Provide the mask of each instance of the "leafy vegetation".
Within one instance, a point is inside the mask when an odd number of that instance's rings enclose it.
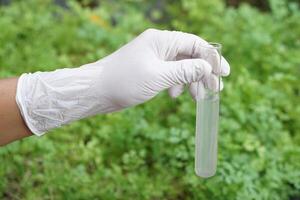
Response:
[[[71,1],[66,9],[55,6],[51,1],[30,0],[14,2],[10,5],[0,7],[0,78],[8,77],[39,70],[53,70],[60,67],[77,66],[96,60],[112,52],[148,27],[152,27],[181,30],[194,33],[210,41],[217,41],[223,44],[223,54],[230,62],[232,71],[231,76],[225,79],[225,89],[222,93],[221,121],[219,135],[219,147],[218,170],[216,176],[207,180],[196,177],[194,173],[194,151],[195,105],[187,93],[173,101],[164,93],[147,103],[118,113],[102,115],[80,121],[53,131],[42,138],[32,137],[12,144],[0,149],[0,199],[7,199],[223,199],[270,199],[274,200],[295,199],[300,197],[300,88],[300,19],[299,4],[286,0],[269,0],[271,12],[263,12],[244,4],[235,9],[228,7],[220,0],[203,1],[197,0],[178,0],[165,6],[163,15],[161,10],[152,10],[154,16],[170,16],[157,25],[149,21],[141,4],[131,1],[104,3],[92,9]]]

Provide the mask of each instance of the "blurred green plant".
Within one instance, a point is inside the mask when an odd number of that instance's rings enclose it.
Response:
[[[165,24],[155,25],[147,20],[139,3],[134,1],[104,2],[98,7],[91,9],[87,7],[83,8],[76,2],[69,2],[67,9],[56,7],[51,1],[30,0],[15,2],[8,6],[0,7],[0,77],[16,76],[24,72],[31,72],[39,70],[53,70],[60,67],[75,66],[94,61],[112,52],[148,27],[154,27],[175,29],[194,33],[210,41],[217,41],[223,44],[223,54],[230,62],[232,69],[231,77],[225,79],[225,89],[222,94],[221,121],[219,139],[219,160],[217,176],[206,180],[196,177],[194,173],[194,146],[195,104],[186,93],[176,100],[170,100],[164,93],[146,104],[117,113],[98,116],[80,121],[53,131],[42,138],[33,137],[12,144],[0,149],[0,199],[7,199],[231,199],[292,199],[300,197],[300,109],[299,105],[300,65],[300,15],[298,4],[288,1],[270,0],[271,12],[262,13],[245,4],[236,9],[226,7],[221,0],[202,1],[198,0],[181,0],[169,5],[165,10],[170,18]]]

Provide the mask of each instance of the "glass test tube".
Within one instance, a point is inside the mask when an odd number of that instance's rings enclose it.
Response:
[[[206,178],[213,176],[216,172],[217,158],[217,150],[218,144],[217,139],[218,135],[219,113],[219,107],[220,99],[219,95],[220,89],[220,77],[216,75],[216,79],[217,86],[214,90],[205,85],[201,82],[198,83],[197,95],[199,99],[197,102],[196,119],[196,126],[195,149],[195,171],[197,175],[201,177]],[[209,43],[209,45],[201,47],[202,52],[200,57],[205,60],[211,64],[215,72],[219,72],[221,64],[221,44],[215,43]]]

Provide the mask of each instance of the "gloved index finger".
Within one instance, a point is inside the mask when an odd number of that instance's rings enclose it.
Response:
[[[184,58],[199,58],[201,45],[202,46],[208,45],[208,42],[201,38],[193,34],[176,31],[164,31],[164,35],[163,39],[165,43],[167,40],[167,47],[166,49],[167,53],[165,54],[168,58],[168,60],[175,60],[179,57]]]
[[[220,59],[218,52],[212,48],[210,44],[206,41],[200,37],[193,34],[176,31],[163,31],[163,41],[159,42],[162,44],[167,41],[166,50],[162,52],[166,60],[178,60],[192,58],[201,58],[208,61],[212,65],[214,74],[225,76],[229,75],[230,69],[229,65],[225,58],[221,57],[221,64]]]

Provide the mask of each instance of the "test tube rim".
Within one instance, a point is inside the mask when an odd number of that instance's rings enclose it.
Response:
[[[200,44],[201,47],[211,49],[215,49],[219,51],[221,51],[222,47],[222,44],[221,44],[217,42],[209,42],[205,44]]]

